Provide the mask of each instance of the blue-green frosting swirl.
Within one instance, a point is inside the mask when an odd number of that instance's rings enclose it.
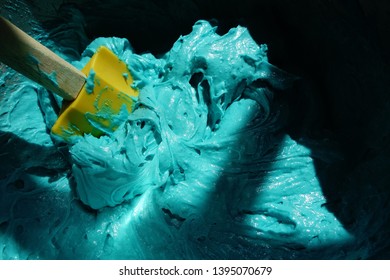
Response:
[[[291,85],[292,77],[268,63],[266,45],[258,45],[251,37],[247,29],[238,27],[221,36],[208,22],[200,21],[195,24],[191,33],[178,39],[170,51],[159,59],[150,54],[135,54],[127,40],[118,38],[99,38],[92,42],[84,52],[81,59],[72,62],[81,69],[99,46],[105,45],[127,63],[140,93],[134,112],[125,117],[119,128],[111,134],[98,138],[89,135],[74,137],[68,146],[53,138],[49,131],[57,117],[59,100],[53,97],[45,90],[17,75],[10,76],[7,70],[1,74],[0,84],[5,84],[5,94],[1,97],[0,118],[1,141],[10,153],[0,155],[7,163],[1,167],[0,240],[0,259],[68,258],[77,259],[127,259],[272,258],[349,258],[348,249],[353,239],[334,216],[323,206],[326,202],[317,177],[310,149],[297,143],[283,130],[284,124],[282,109],[274,99],[276,90],[280,94]],[[329,162],[337,160],[338,154],[325,149],[320,157]]]

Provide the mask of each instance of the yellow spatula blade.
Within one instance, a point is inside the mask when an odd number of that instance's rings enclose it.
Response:
[[[81,71],[88,77],[87,82],[82,89],[76,99],[65,108],[52,128],[54,134],[66,139],[74,135],[91,134],[98,137],[117,128],[121,120],[120,115],[127,112],[132,112],[134,103],[138,96],[138,91],[132,88],[133,79],[125,63],[122,61],[106,47],[100,47],[87,64]]]

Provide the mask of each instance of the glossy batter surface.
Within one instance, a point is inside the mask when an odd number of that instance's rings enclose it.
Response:
[[[116,38],[99,38],[92,42],[74,64],[81,69],[99,46],[105,45],[127,63],[135,81],[134,86],[141,90],[134,113],[121,117],[125,120],[114,133],[98,138],[88,135],[73,138],[70,145],[51,137],[50,130],[58,115],[60,101],[35,84],[3,68],[0,78],[0,85],[4,84],[0,110],[1,149],[0,206],[0,259],[150,259],[255,258],[278,259],[311,258],[352,258],[354,253],[348,251],[354,239],[327,208],[313,162],[313,155],[310,149],[297,143],[284,130],[283,106],[276,101],[275,94],[284,94],[295,79],[267,62],[267,45],[258,45],[245,28],[237,27],[221,37],[208,22],[200,21],[195,24],[191,33],[178,39],[170,51],[159,59],[150,54],[134,54],[128,40]],[[340,155],[325,147],[319,156],[326,162],[336,161]]]

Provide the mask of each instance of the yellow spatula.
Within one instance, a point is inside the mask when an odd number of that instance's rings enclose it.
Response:
[[[25,33],[6,19],[0,16],[0,61],[54,93],[71,102],[66,102],[58,119],[52,129],[53,133],[67,140],[73,135],[81,135],[85,133],[89,133],[95,136],[100,136],[116,129],[118,125],[119,114],[132,111],[134,102],[139,92],[131,87],[133,79],[125,63],[106,47],[100,47],[84,68],[80,71]]]

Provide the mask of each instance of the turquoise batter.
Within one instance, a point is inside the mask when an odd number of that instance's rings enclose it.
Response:
[[[198,21],[189,35],[180,37],[167,54],[159,59],[150,54],[134,54],[128,40],[117,38],[99,38],[92,42],[74,64],[81,69],[99,46],[105,45],[127,63],[140,95],[135,109],[114,133],[98,138],[89,135],[73,137],[71,144],[66,144],[52,137],[50,130],[58,115],[60,101],[45,90],[5,68],[1,68],[0,83],[2,89],[0,113],[1,151],[0,204],[0,259],[278,259],[315,258],[353,258],[353,238],[324,206],[325,201],[314,167],[311,150],[293,140],[284,130],[283,109],[274,99],[276,89],[279,95],[292,84],[293,78],[267,62],[267,45],[257,45],[246,28],[237,27],[221,37],[208,22]],[[322,158],[329,162],[335,161],[339,155],[324,148]]]

